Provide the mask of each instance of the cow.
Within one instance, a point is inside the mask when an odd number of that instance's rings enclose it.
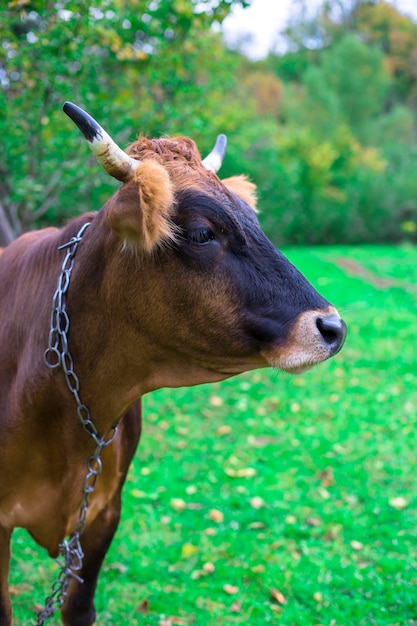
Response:
[[[103,169],[122,184],[99,211],[77,216],[60,229],[51,227],[24,234],[6,247],[0,257],[0,570],[0,626],[10,626],[12,610],[8,590],[10,539],[14,527],[23,527],[53,558],[65,549],[65,537],[77,535],[79,565],[69,572],[53,611],[60,610],[64,626],[90,626],[96,618],[94,595],[100,568],[119,522],[122,488],[141,433],[141,396],[162,387],[174,388],[218,381],[256,368],[271,367],[297,374],[335,355],[344,343],[347,327],[337,312],[271,243],[260,228],[257,216],[255,187],[245,176],[220,179],[216,176],[225,152],[226,136],[220,135],[211,153],[202,160],[193,140],[184,137],[151,139],[143,136],[123,151],[91,116],[70,102],[63,109],[78,126]]]

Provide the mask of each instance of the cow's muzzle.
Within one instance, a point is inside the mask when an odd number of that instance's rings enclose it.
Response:
[[[328,309],[307,311],[299,315],[294,324],[284,345],[279,345],[261,352],[271,366],[292,373],[300,373],[333,356],[341,350],[347,334],[347,326],[333,307],[326,308]]]

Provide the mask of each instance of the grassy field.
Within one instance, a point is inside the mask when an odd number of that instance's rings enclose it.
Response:
[[[337,357],[298,378],[264,369],[216,385],[176,390],[162,390],[145,398],[146,415],[143,439],[125,488],[123,520],[104,565],[96,598],[99,625],[172,625],[224,626],[233,624],[305,626],[417,626],[417,323],[417,247],[341,247],[286,250],[287,255],[340,311],[350,327],[346,346]],[[34,604],[43,602],[56,572],[54,563],[21,530],[14,534],[11,582],[16,626],[28,625]]]

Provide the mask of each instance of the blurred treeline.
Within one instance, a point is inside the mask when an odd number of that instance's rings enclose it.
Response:
[[[63,102],[70,99],[90,112],[123,147],[142,133],[154,135],[191,135],[204,155],[210,150],[219,131],[228,134],[228,154],[221,172],[223,176],[245,172],[258,184],[261,221],[275,244],[288,243],[378,242],[417,238],[417,156],[416,133],[417,95],[417,24],[383,1],[340,0],[328,1],[314,18],[306,19],[301,10],[286,33],[286,53],[272,53],[263,61],[251,61],[240,51],[228,49],[221,35],[221,24],[233,4],[249,4],[230,0],[76,0],[11,0],[0,11],[0,245],[25,230],[49,223],[59,224],[74,213],[100,208],[117,184],[98,169],[78,131],[60,110]]]

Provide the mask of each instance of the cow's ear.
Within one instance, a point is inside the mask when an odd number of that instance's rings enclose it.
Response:
[[[107,223],[116,235],[123,240],[125,247],[142,249],[146,252],[151,252],[162,245],[174,240],[176,236],[175,227],[170,218],[173,210],[174,202],[173,187],[168,174],[164,167],[155,161],[148,160],[141,162],[136,169],[130,181],[121,187],[107,207]]]
[[[238,175],[240,176],[235,176],[222,180],[226,187],[229,189],[242,199],[250,206],[256,211],[257,203],[256,185],[249,180],[245,175]]]

